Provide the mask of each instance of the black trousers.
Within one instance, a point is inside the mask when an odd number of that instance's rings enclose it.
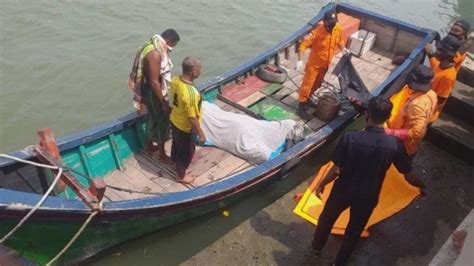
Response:
[[[355,197],[351,197],[344,194],[333,189],[319,218],[318,224],[315,232],[312,245],[315,250],[320,250],[325,246],[332,228],[340,214],[346,209],[350,207],[350,216],[349,223],[345,231],[343,243],[339,250],[335,260],[335,265],[345,265],[356,245],[377,203],[377,198],[373,199],[364,199]]]
[[[184,132],[182,131],[172,124],[171,123],[172,133],[172,140],[171,157],[177,168],[179,172],[178,175],[183,175],[190,164],[192,160],[193,156],[195,152],[195,134]]]

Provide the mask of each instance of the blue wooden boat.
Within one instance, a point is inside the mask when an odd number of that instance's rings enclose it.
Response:
[[[324,122],[314,118],[306,122],[296,116],[297,92],[303,73],[293,70],[296,60],[295,48],[299,40],[315,26],[327,11],[333,9],[360,20],[360,28],[377,34],[374,47],[362,56],[353,58],[352,62],[372,95],[391,95],[403,86],[405,77],[412,67],[425,59],[424,48],[434,37],[434,32],[407,23],[349,5],[330,3],[324,7],[302,28],[246,63],[200,85],[199,89],[206,100],[216,104],[228,111],[242,113],[263,119],[273,119],[294,118],[311,130],[304,140],[287,149],[280,155],[259,165],[253,164],[225,151],[212,147],[199,147],[189,172],[197,178],[193,185],[184,185],[173,181],[173,170],[159,162],[157,158],[142,151],[145,135],[144,127],[145,117],[132,113],[118,119],[81,132],[57,139],[58,154],[54,155],[54,150],[43,148],[49,146],[47,136],[43,136],[43,147],[38,149],[28,148],[9,154],[18,158],[63,167],[64,173],[55,189],[21,226],[2,243],[8,247],[16,250],[22,255],[41,264],[48,262],[64,248],[57,262],[66,263],[82,261],[107,248],[130,239],[164,228],[222,207],[284,176],[304,157],[318,149],[328,137],[339,132],[353,122],[357,112],[351,108],[340,112],[334,120]],[[0,157],[0,237],[11,231],[27,213],[31,211],[48,189],[58,171],[33,166]],[[270,63],[289,69],[289,78],[284,84],[274,84],[261,81],[254,74],[259,65]],[[339,87],[337,77],[327,72],[323,86],[335,88]],[[392,59],[399,54],[406,55],[401,65],[392,65]],[[340,59],[339,54],[331,67]],[[76,235],[77,239],[70,241]]]

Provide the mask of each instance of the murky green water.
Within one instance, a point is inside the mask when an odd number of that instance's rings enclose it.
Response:
[[[186,55],[193,55],[202,58],[204,67],[201,82],[211,78],[248,60],[299,28],[313,16],[327,2],[318,0],[251,0],[229,1],[215,0],[191,1],[179,0],[143,1],[25,1],[2,0],[0,6],[0,152],[9,152],[37,142],[36,129],[50,126],[59,137],[118,117],[131,111],[130,95],[126,87],[126,81],[134,54],[139,45],[153,33],[172,27],[181,34],[182,40],[173,52],[172,57],[179,72],[179,64]],[[120,246],[94,262],[98,265],[142,265],[175,264],[188,258],[251,215],[277,198],[290,187],[312,173],[317,165],[312,162],[301,167],[291,182],[277,184],[261,195],[257,195],[231,207],[231,216],[227,218],[215,213]],[[449,23],[461,16],[474,23],[474,2],[470,0],[354,0],[346,2],[386,15],[408,21],[416,25],[446,32]]]
[[[206,80],[242,63],[261,52],[300,27],[324,5],[326,1],[306,0],[289,1],[277,0],[260,0],[221,1],[217,0],[193,1],[178,0],[172,1],[62,1],[16,1],[2,0],[0,7],[0,152],[9,152],[37,142],[36,129],[51,126],[58,137],[111,120],[130,111],[130,95],[126,87],[126,80],[134,54],[139,45],[153,33],[169,27],[177,28],[183,39],[172,54],[174,61],[177,66],[185,55],[193,55],[201,57],[204,63],[204,71],[200,81]],[[455,2],[438,0],[421,1],[399,0],[367,1],[355,0],[350,2],[375,11],[412,22],[421,26],[445,31],[447,24],[462,12],[472,17],[472,0],[461,0],[459,4]]]

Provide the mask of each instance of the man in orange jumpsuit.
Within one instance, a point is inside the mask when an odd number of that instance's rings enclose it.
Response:
[[[310,98],[314,91],[319,88],[327,71],[332,59],[337,52],[337,48],[345,52],[349,51],[344,47],[344,42],[342,38],[342,28],[337,22],[336,12],[332,11],[328,11],[324,16],[323,20],[323,24],[318,24],[304,39],[300,45],[298,51],[298,58],[299,60],[296,65],[296,70],[301,70],[303,65],[302,58],[302,54],[307,48],[311,48],[311,52],[305,68],[305,72],[299,95],[298,115],[304,119],[309,119],[310,117],[306,112],[306,108]]]
[[[436,92],[438,99],[437,109],[431,120],[432,123],[437,119],[453,89],[456,80],[457,72],[456,73],[454,58],[461,44],[458,38],[452,35],[448,35],[440,41],[436,43],[436,54],[428,54],[430,63],[433,69],[434,74],[434,78],[432,82],[432,89]]]
[[[407,85],[402,90],[409,88],[409,96],[403,107],[395,115],[395,119],[387,121],[389,128],[384,129],[386,133],[397,137],[403,141],[407,154],[414,157],[420,144],[426,133],[428,124],[436,108],[437,102],[437,95],[431,88],[431,81],[434,75],[430,67],[423,65],[419,65],[413,69],[407,79]]]
[[[468,36],[470,31],[470,23],[464,20],[457,20],[453,25],[450,30],[449,35],[452,35],[456,37],[460,41],[461,45],[461,46],[458,51],[454,57],[454,60],[456,72],[460,72],[459,71],[467,55],[467,51],[469,50],[469,45],[467,41]]]

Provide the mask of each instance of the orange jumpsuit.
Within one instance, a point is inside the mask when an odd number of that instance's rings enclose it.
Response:
[[[305,68],[305,72],[299,95],[299,102],[304,103],[308,102],[309,99],[313,92],[320,87],[332,59],[336,53],[339,45],[345,46],[342,36],[342,28],[337,22],[331,33],[328,32],[323,24],[318,24],[304,39],[299,48],[299,52],[303,53],[307,48],[311,48],[311,52]]]
[[[432,81],[432,88],[436,93],[439,98],[443,98],[448,99],[454,87],[455,82],[457,74],[456,70],[454,66],[444,69],[440,68],[440,62],[435,57],[430,58],[430,63],[433,69],[434,77]],[[434,114],[430,122],[434,122],[439,117],[441,110],[442,112],[442,107],[438,105]]]
[[[391,113],[398,121],[395,123],[388,123],[390,129],[408,129],[407,138],[404,142],[404,144],[407,154],[412,155],[416,153],[419,146],[426,133],[427,126],[436,108],[437,102],[437,95],[432,89],[427,92],[420,92],[412,90],[407,84],[402,90],[408,90],[408,96],[402,107],[397,110],[395,114]]]

